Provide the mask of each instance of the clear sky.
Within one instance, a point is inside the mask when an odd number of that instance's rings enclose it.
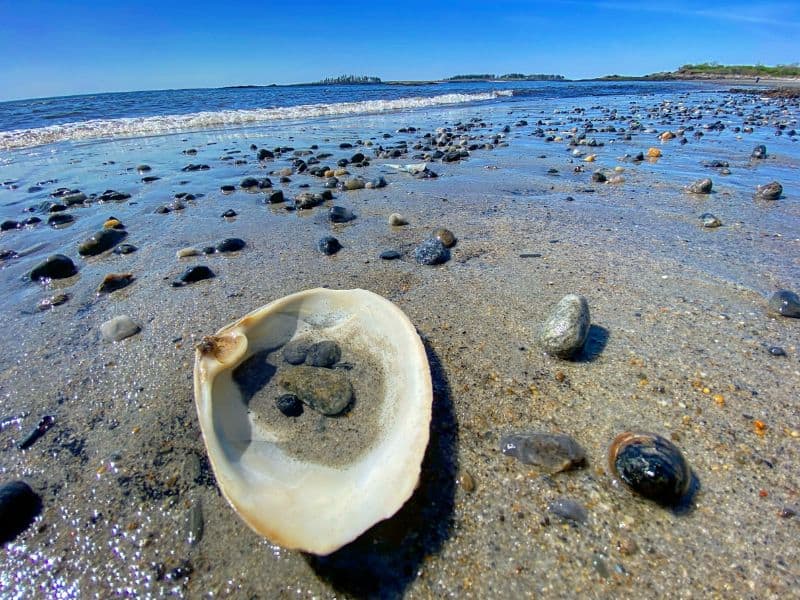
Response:
[[[685,0],[566,0],[546,2],[515,0],[403,0],[330,0],[196,1],[145,0],[0,0],[0,100],[109,91],[306,82],[343,74],[374,75],[386,80],[437,79],[463,73],[553,73],[576,79],[611,74],[637,75],[678,68],[681,64],[712,61],[727,64],[788,64],[800,61],[800,1]]]

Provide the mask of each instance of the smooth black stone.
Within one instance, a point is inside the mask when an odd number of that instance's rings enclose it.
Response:
[[[109,228],[105,228],[93,234],[88,240],[79,245],[78,251],[81,256],[92,256],[97,255],[113,247],[122,241],[128,235],[125,231]]]
[[[231,218],[237,216],[237,215],[236,211],[232,209],[229,209],[222,213],[221,217],[226,218]]]
[[[43,188],[39,186],[32,186],[27,189],[27,193],[34,193],[42,191]]]
[[[261,161],[271,159],[275,158],[274,157],[274,153],[269,150],[265,149],[259,149],[257,157],[259,161]]]
[[[606,178],[605,174],[600,171],[596,171],[592,174],[591,179],[593,182],[602,183],[607,181],[607,176]]]
[[[761,144],[756,146],[753,150],[751,154],[751,158],[756,159],[767,159],[767,150],[765,145]]]
[[[380,253],[379,257],[384,260],[394,260],[399,259],[403,256],[399,251],[393,250],[386,250]]]
[[[326,255],[332,255],[338,252],[342,247],[339,241],[334,237],[330,236],[326,236],[319,240],[318,245],[319,251]]]
[[[251,177],[243,179],[240,183],[240,188],[244,189],[258,188],[258,180]]]
[[[16,221],[12,220],[7,220],[0,223],[0,231],[7,231],[20,228],[20,224]]]
[[[50,216],[47,221],[48,225],[53,226],[63,225],[74,222],[75,218],[72,215],[64,213],[58,213]]]
[[[768,307],[770,312],[783,316],[793,318],[800,318],[800,297],[794,292],[787,290],[779,290],[772,295],[768,302]]]
[[[294,365],[299,365],[304,363],[310,346],[310,341],[303,339],[289,341],[283,348],[282,352],[284,360],[288,363]]]
[[[60,254],[56,254],[49,257],[43,262],[36,266],[30,273],[30,279],[34,281],[46,278],[55,279],[67,278],[75,274],[77,270],[72,260],[67,256]]]
[[[295,394],[284,394],[276,399],[275,404],[279,411],[287,417],[297,417],[303,414],[303,404]]]
[[[49,206],[48,211],[48,212],[52,213],[56,213],[61,212],[67,210],[68,207],[64,204],[54,203]]]
[[[41,218],[34,216],[27,219],[25,219],[22,223],[23,225],[28,226],[32,226],[42,222]]]
[[[11,481],[0,486],[0,545],[11,541],[31,525],[37,515],[41,512],[42,506],[41,499],[25,481]]]
[[[337,343],[329,340],[324,340],[311,345],[308,349],[305,360],[305,363],[311,366],[322,367],[331,367],[337,363],[341,358],[341,350]]]
[[[674,506],[684,496],[690,484],[691,474],[688,465],[677,447],[668,440],[660,436],[647,435],[642,438],[636,438],[623,444],[618,450],[612,464],[620,479],[638,493],[661,504]]]
[[[282,190],[278,190],[269,194],[266,199],[266,202],[270,204],[276,204],[281,203],[285,201],[284,195]]]
[[[768,346],[768,351],[771,355],[776,356],[787,356],[787,355],[786,351],[782,348],[777,346],[770,346],[769,348]]]
[[[128,199],[132,196],[126,193],[120,192],[113,190],[107,190],[100,194],[97,198],[97,200],[103,202],[116,201],[120,201]]]
[[[338,206],[332,206],[329,211],[329,218],[332,222],[337,223],[343,223],[348,222],[355,219],[355,216],[352,211],[344,207]]]
[[[134,245],[128,244],[121,244],[113,250],[113,254],[124,255],[129,254],[134,252],[138,249]]]
[[[414,249],[414,254],[415,260],[419,263],[425,265],[435,265],[447,262],[450,258],[450,252],[440,240],[432,238],[425,241]]]
[[[222,185],[220,189],[222,193],[228,194],[234,192],[236,188],[232,185]]]
[[[158,207],[154,210],[154,214],[167,214],[172,211],[166,206],[163,205]]]
[[[245,247],[245,241],[239,238],[227,238],[219,242],[216,246],[216,251],[221,253],[239,251]]]
[[[160,177],[158,176],[145,176],[147,177],[143,177],[141,181],[144,183],[151,183],[160,179]]]
[[[205,246],[201,251],[202,253],[207,255],[216,253],[216,248],[213,246]]]
[[[211,269],[204,265],[197,265],[189,267],[184,273],[183,272],[177,280],[172,283],[173,287],[179,287],[188,284],[215,277],[215,275]]]

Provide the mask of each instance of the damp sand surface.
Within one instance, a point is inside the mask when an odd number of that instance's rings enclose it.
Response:
[[[775,136],[774,118],[796,127],[798,107],[758,98],[700,92],[619,98],[563,100],[561,106],[519,103],[303,123],[293,127],[224,131],[86,144],[6,156],[2,178],[33,182],[52,179],[93,192],[113,188],[134,192],[132,201],[76,208],[77,222],[64,230],[31,229],[2,233],[2,247],[33,251],[2,266],[4,342],[0,370],[0,466],[4,480],[23,478],[42,496],[43,514],[0,554],[0,592],[7,597],[344,597],[581,597],[786,598],[795,593],[800,575],[797,471],[800,461],[798,320],[769,316],[765,300],[775,289],[799,286],[800,150],[788,135]],[[277,297],[321,286],[370,289],[392,300],[407,314],[425,342],[435,384],[431,437],[418,490],[400,512],[330,557],[310,557],[278,547],[247,529],[220,495],[207,461],[191,395],[194,346],[202,337]],[[478,117],[492,135],[508,124],[507,144],[452,164],[430,163],[440,178],[423,181],[389,170],[377,159],[364,173],[386,176],[388,188],[336,193],[335,203],[351,208],[358,217],[349,224],[330,224],[322,207],[297,213],[263,205],[255,193],[218,194],[220,185],[291,164],[286,156],[267,167],[220,160],[232,150],[247,154],[249,144],[311,146],[342,156],[338,143],[393,135],[407,124],[428,131]],[[679,446],[701,484],[690,511],[678,515],[615,485],[607,471],[607,445],[625,430],[653,431]],[[549,477],[500,453],[501,435],[528,430],[567,433],[586,449],[587,467]],[[582,293],[589,301],[593,323],[585,351],[569,363],[546,356],[535,345],[535,330],[566,293]],[[597,160],[581,172],[566,143],[531,136],[537,122],[559,135],[589,118],[599,124],[611,106],[644,124],[628,141],[598,131]],[[75,247],[111,214],[124,221],[137,253],[77,259]],[[661,144],[656,133],[687,122],[661,110],[664,100],[698,109],[697,127],[724,119],[726,129]],[[79,262],[78,275],[43,287],[21,279],[42,257],[60,250]],[[459,238],[449,262],[437,267],[420,267],[410,256],[414,247],[443,225]],[[175,251],[235,235],[248,243],[239,253],[176,260]],[[140,333],[115,345],[101,341],[100,323],[124,313],[143,326]],[[564,523],[546,508],[560,497],[579,502],[588,514],[583,525]],[[177,289],[168,285],[187,265],[208,263],[217,277]],[[94,293],[102,277],[111,271],[135,273],[135,283],[106,297]],[[157,216],[152,210],[183,190],[202,195],[179,211]],[[754,185],[781,180],[785,196],[776,202],[753,201]],[[5,219],[33,201],[19,189],[0,193]],[[16,445],[48,413],[55,424],[24,453]],[[685,194],[684,185],[711,175],[715,193],[704,199]],[[621,185],[592,183],[592,169],[623,167]],[[213,168],[192,174],[180,172],[188,146]],[[127,168],[148,161],[163,179],[146,186]],[[333,257],[319,255],[315,244],[322,235],[336,235],[344,248]],[[41,297],[64,291],[71,299],[44,313],[34,309]],[[734,133],[747,114],[770,112],[750,134]],[[661,147],[663,158],[634,164],[621,157]],[[724,227],[704,230],[696,217],[714,211]],[[318,180],[294,174],[286,195]],[[701,165],[712,158],[730,162],[729,175]],[[767,144],[767,161],[749,160],[753,145]],[[381,261],[377,254],[389,248],[402,252],[401,260]],[[400,211],[410,225],[391,228],[386,219]],[[219,218],[228,207],[239,213],[232,221]]]
[[[340,344],[341,358],[333,368],[345,375],[353,391],[353,399],[340,415],[327,416],[306,405],[301,416],[285,416],[276,406],[276,400],[288,390],[280,385],[281,376],[295,368],[284,360],[282,348],[271,352],[264,350],[255,352],[241,363],[233,372],[233,377],[245,398],[253,425],[259,432],[255,437],[266,439],[275,437],[279,448],[292,458],[333,467],[343,467],[357,460],[374,445],[380,434],[380,419],[384,410],[383,401],[384,378],[381,364],[367,353],[357,352],[345,344]],[[299,337],[310,344],[329,339],[323,331],[307,330]]]

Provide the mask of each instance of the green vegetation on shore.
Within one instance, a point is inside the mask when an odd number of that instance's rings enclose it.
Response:
[[[800,66],[796,63],[789,65],[777,65],[772,67],[763,65],[720,65],[714,62],[708,63],[688,64],[681,66],[676,73],[679,76],[689,76],[693,75],[712,76],[718,76],[722,77],[729,76],[770,77],[800,77]]]
[[[476,80],[485,81],[517,81],[521,80],[530,81],[561,81],[565,79],[563,75],[547,74],[532,74],[510,73],[505,75],[485,74],[468,74],[456,75],[448,78],[444,81],[472,81]]]
[[[354,84],[379,84],[383,82],[379,77],[369,76],[342,75],[337,77],[329,77],[317,82],[318,85],[331,85]]]

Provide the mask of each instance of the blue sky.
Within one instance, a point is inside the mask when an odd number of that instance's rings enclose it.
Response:
[[[800,2],[662,0],[658,2],[619,0],[597,1],[569,0],[542,2],[515,0],[448,1],[312,0],[239,1],[101,0],[0,0],[0,100],[108,91],[305,82],[347,73],[379,76],[383,79],[436,79],[463,73],[553,73],[575,78],[615,74],[638,75],[675,68],[689,62],[715,61],[725,64],[789,64],[800,60]]]

